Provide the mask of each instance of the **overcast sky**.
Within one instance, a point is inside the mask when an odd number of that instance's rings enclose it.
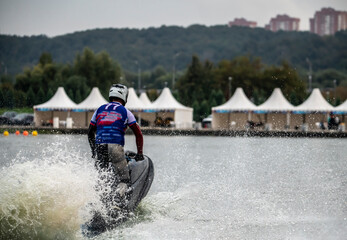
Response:
[[[257,22],[259,27],[264,27],[270,19],[278,14],[287,14],[292,17],[300,18],[300,30],[309,30],[309,18],[313,16],[315,12],[323,7],[332,7],[336,10],[347,11],[347,0],[0,0],[0,34],[35,35],[43,34],[49,36],[55,36],[89,29],[102,28],[142,28],[166,26],[188,26],[194,24],[202,24],[208,26],[226,24],[233,19],[242,17]]]

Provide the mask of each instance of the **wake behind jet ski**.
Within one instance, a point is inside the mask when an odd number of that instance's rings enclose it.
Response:
[[[102,195],[102,202],[106,211],[102,213],[95,211],[93,215],[93,218],[82,226],[82,233],[86,236],[92,237],[108,230],[116,227],[120,224],[128,219],[130,213],[133,212],[141,201],[147,194],[151,186],[154,176],[154,168],[153,163],[148,156],[144,155],[144,160],[138,161],[135,160],[136,153],[132,152],[126,152],[126,157],[130,174],[130,191],[126,194],[125,198],[121,198],[116,191],[116,184],[112,184],[112,190],[108,196]]]

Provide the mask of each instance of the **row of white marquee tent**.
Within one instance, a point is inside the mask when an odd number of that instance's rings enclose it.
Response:
[[[102,95],[97,87],[94,87],[89,95],[85,100],[78,104],[74,103],[67,95],[63,87],[59,87],[54,96],[46,102],[42,104],[34,106],[34,120],[36,126],[42,126],[52,124],[56,127],[61,125],[65,125],[68,127],[87,127],[95,110],[102,105],[108,103]],[[155,119],[160,118],[164,120],[169,119],[173,122],[177,128],[191,128],[193,123],[193,109],[184,106],[175,100],[168,88],[164,88],[159,97],[152,104],[145,93],[141,94],[140,98],[137,96],[133,88],[129,88],[129,93],[126,107],[133,112],[141,123],[141,120],[145,121],[151,125],[154,125]]]
[[[225,103],[219,106],[212,108],[212,127],[216,129],[224,129],[229,128],[244,129],[248,121],[267,123],[272,128],[276,129],[291,128],[305,124],[311,129],[315,127],[317,122],[325,122],[330,111],[340,115],[344,118],[347,113],[347,100],[338,107],[334,107],[327,102],[322,95],[319,89],[314,89],[311,94],[305,102],[298,106],[294,106],[288,102],[279,88],[275,89],[270,97],[262,104],[257,106],[250,101],[245,94],[242,88],[237,88],[232,97]],[[98,88],[94,87],[89,95],[85,100],[78,104],[74,103],[67,95],[63,87],[59,87],[54,96],[48,101],[42,104],[34,106],[35,125],[40,126],[48,124],[58,127],[59,123],[69,127],[87,127],[94,112],[98,107],[107,102],[101,94]],[[193,109],[180,104],[173,96],[168,88],[164,88],[158,98],[152,104],[144,92],[138,97],[133,88],[129,88],[129,92],[128,101],[126,107],[134,113],[140,122],[143,120],[153,126],[156,119],[170,120],[176,128],[193,128]]]
[[[342,104],[337,107],[334,107],[325,100],[318,88],[314,89],[308,98],[301,104],[297,106],[293,106],[283,95],[280,89],[276,88],[268,99],[262,104],[257,106],[249,100],[241,88],[237,88],[232,97],[225,103],[219,106],[212,108],[212,127],[225,129],[230,127],[243,129],[248,121],[265,123],[269,129],[273,128],[278,130],[287,129],[294,129],[299,127],[303,127],[307,129],[313,129],[322,127],[317,124],[327,122],[330,113],[338,114],[341,115],[342,120],[345,121],[345,116],[347,113],[347,100]]]

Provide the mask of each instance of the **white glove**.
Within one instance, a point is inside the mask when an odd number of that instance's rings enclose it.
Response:
[[[122,197],[123,197],[128,189],[128,187],[126,183],[120,182],[117,186],[116,193],[117,193]]]

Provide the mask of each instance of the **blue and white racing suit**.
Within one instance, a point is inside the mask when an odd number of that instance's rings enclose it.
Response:
[[[94,113],[89,126],[96,129],[95,144],[95,149],[98,161],[96,163],[99,168],[107,167],[110,162],[112,163],[115,170],[121,181],[126,182],[130,180],[129,172],[124,154],[124,139],[125,131],[129,125],[131,128],[136,122],[134,115],[119,102],[110,102],[99,107]],[[94,151],[91,141],[94,141],[94,139],[91,140],[90,134],[88,134],[92,150]]]

